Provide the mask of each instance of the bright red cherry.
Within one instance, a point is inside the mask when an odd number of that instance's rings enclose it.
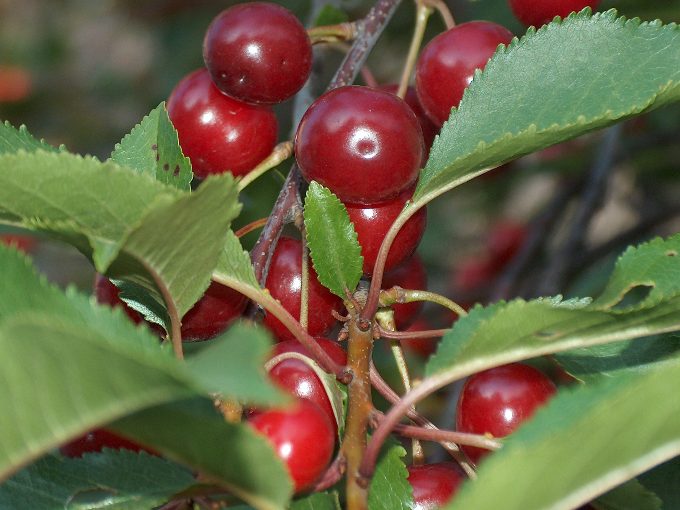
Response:
[[[601,0],[509,0],[510,8],[518,19],[527,26],[532,26],[539,27],[546,23],[550,22],[555,16],[565,17],[570,13],[574,11],[579,11],[588,6],[595,10],[599,4]]]
[[[330,422],[324,412],[316,405],[306,400],[299,400],[293,408],[282,410],[275,409],[262,412],[255,412],[249,419],[249,423],[270,441],[278,455],[287,466],[290,475],[294,482],[295,492],[300,492],[310,487],[323,473],[330,462],[335,444],[335,434]]]
[[[458,25],[438,35],[427,44],[419,57],[416,72],[416,90],[421,104],[432,121],[440,127],[449,117],[452,107],[458,107],[464,91],[472,80],[476,69],[482,69],[500,44],[507,44],[512,40],[513,34],[505,28],[492,22],[482,21],[473,21]]]
[[[552,381],[541,372],[531,366],[515,363],[480,372],[470,377],[465,383],[457,404],[456,427],[458,431],[483,435],[488,434],[498,438],[507,436],[521,424],[532,416],[536,410],[548,401],[556,393],[556,388]],[[463,447],[465,452],[476,464],[489,451],[473,447]]]
[[[237,176],[244,175],[269,155],[277,141],[278,124],[274,113],[270,107],[247,104],[236,100],[220,92],[212,82],[206,69],[200,69],[183,78],[175,88],[167,102],[168,114],[178,133],[180,144],[185,155],[190,158],[194,174],[201,179],[209,175],[229,171]]]
[[[206,65],[216,86],[225,93],[239,100],[254,103],[278,103],[292,96],[301,89],[310,74],[312,62],[311,42],[303,25],[291,12],[282,6],[266,2],[250,2],[236,5],[221,12],[210,24],[204,39],[203,54]]]
[[[367,276],[372,274],[383,239],[408,200],[412,197],[414,189],[411,188],[403,192],[396,197],[388,201],[370,205],[345,203],[346,209],[357,233],[363,257],[363,271]],[[388,271],[400,265],[414,252],[422,237],[426,227],[427,215],[426,208],[423,207],[411,217],[401,229],[393,242],[385,263],[385,270]]]
[[[221,333],[236,319],[241,315],[247,304],[247,299],[243,295],[232,289],[215,282],[211,282],[205,293],[193,307],[182,318],[181,330],[183,341],[199,341],[211,338]]]
[[[446,505],[452,498],[456,492],[461,482],[465,479],[463,474],[458,466],[449,462],[408,466],[408,480],[412,487],[414,503],[413,510],[436,510]]]
[[[120,291],[110,280],[101,274],[97,274],[95,277],[94,290],[95,296],[98,303],[107,305],[111,307],[121,307],[129,318],[136,324],[141,324],[144,320],[143,316],[138,312],[130,307],[119,297]]]
[[[91,431],[84,435],[58,448],[64,456],[71,457],[79,457],[86,453],[100,452],[104,448],[133,450],[134,452],[145,451],[154,455],[156,453],[142,446],[103,428],[99,428]]]
[[[309,181],[315,180],[331,189],[343,202],[371,204],[391,199],[412,185],[417,178],[424,149],[421,129],[415,114],[405,102],[393,94],[380,90],[359,86],[347,86],[335,89],[323,95],[315,101],[302,118],[297,131],[295,143],[295,154],[303,176]]]
[[[291,315],[299,320],[301,299],[301,284],[302,246],[300,241],[283,236],[278,243],[272,257],[265,285],[273,297],[278,300]],[[308,306],[308,333],[313,336],[321,336],[333,327],[336,321],[332,314],[332,310],[340,312],[343,306],[341,299],[334,295],[320,283],[310,260],[309,265]],[[294,340],[294,335],[277,319],[272,314],[268,314],[263,322],[279,340]]]
[[[326,415],[337,433],[337,423],[330,400],[321,381],[312,368],[301,360],[291,358],[281,361],[269,370],[269,377],[281,387],[300,399],[309,400],[318,406]],[[323,349],[337,362],[343,366],[346,365],[346,354],[337,343],[326,339],[321,338],[317,340]],[[276,355],[288,352],[296,352],[311,357],[305,348],[298,341],[289,341],[280,343],[275,346]]]
[[[427,290],[427,274],[422,261],[418,255],[414,255],[398,268],[397,268],[384,275],[382,286],[383,289],[388,289],[395,286],[398,286],[404,289],[421,290]],[[407,329],[416,319],[423,307],[423,302],[413,302],[393,305],[394,315],[397,329],[401,331]]]

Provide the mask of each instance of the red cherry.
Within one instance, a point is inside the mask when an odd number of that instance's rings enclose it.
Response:
[[[521,424],[532,416],[536,410],[548,401],[556,393],[556,388],[552,381],[541,372],[531,366],[515,363],[480,372],[470,377],[465,383],[457,404],[456,427],[458,431],[483,435],[488,434],[494,437],[504,437],[511,433]],[[465,452],[476,464],[489,451],[472,447],[464,447]]]
[[[269,370],[269,377],[281,387],[300,399],[305,399],[317,405],[326,415],[333,425],[334,433],[337,433],[337,423],[330,400],[321,381],[312,368],[303,361],[291,358],[281,361]],[[337,343],[324,339],[317,339],[322,348],[337,362],[343,366],[346,365],[346,354]],[[276,355],[288,352],[297,352],[311,358],[311,356],[299,342],[293,341],[278,343],[275,348]]]
[[[394,286],[398,286],[404,289],[421,290],[427,290],[427,274],[421,259],[418,255],[414,255],[400,266],[386,274],[383,279],[382,288],[388,289]],[[393,305],[394,314],[396,325],[398,330],[405,330],[413,323],[419,314],[423,306],[423,302],[413,302]]]
[[[412,197],[414,189],[412,188],[403,192],[396,197],[386,202],[370,205],[346,203],[346,209],[357,233],[363,257],[363,271],[367,276],[372,274],[383,239],[408,200]],[[414,251],[418,245],[425,231],[427,219],[427,212],[425,206],[411,217],[399,232],[393,242],[385,263],[385,270],[388,271],[402,264]]]
[[[450,501],[456,492],[460,484],[464,479],[464,475],[456,464],[447,462],[414,466],[408,466],[409,475],[408,480],[413,489],[413,495],[414,503],[413,510],[435,510],[444,506]]]
[[[37,240],[34,236],[19,234],[0,234],[0,242],[8,246],[14,247],[16,249],[28,254],[34,250],[37,244]]]
[[[343,202],[371,204],[391,199],[412,185],[417,177],[424,149],[421,128],[415,115],[406,103],[393,94],[383,91],[360,86],[347,86],[335,89],[323,95],[315,101],[302,118],[297,131],[295,143],[295,154],[303,176],[309,181],[315,180],[331,189]]]
[[[80,457],[86,453],[100,452],[103,448],[120,449],[125,449],[137,452],[144,451],[154,455],[157,453],[103,428],[95,429],[80,437],[58,448],[64,456],[71,457]]]
[[[300,241],[283,236],[279,241],[272,257],[265,285],[270,292],[294,318],[299,320],[301,299],[301,278],[302,246]],[[308,333],[313,336],[321,336],[333,327],[336,321],[332,314],[332,309],[338,312],[342,311],[342,300],[333,294],[320,283],[310,260],[309,265],[308,305]],[[294,340],[294,335],[277,319],[272,314],[268,314],[263,322],[279,340]]]
[[[458,265],[454,274],[453,281],[454,287],[458,292],[467,293],[481,292],[486,288],[496,275],[497,271],[494,265],[494,261],[487,257],[481,257],[464,259]]]
[[[510,221],[503,221],[495,225],[489,234],[487,242],[488,251],[495,265],[498,269],[502,269],[516,254],[523,244],[527,234],[526,228],[521,224]]]
[[[312,52],[311,43],[303,25],[287,8],[268,2],[250,2],[236,5],[223,11],[212,21],[205,35],[203,51],[204,60],[216,86],[225,93],[241,101],[256,103],[278,103],[292,96],[301,89],[310,74],[312,62]]]
[[[143,316],[138,312],[130,307],[119,297],[120,291],[110,280],[101,274],[97,274],[95,277],[94,290],[95,296],[98,303],[108,305],[111,307],[121,307],[129,318],[136,324],[141,324],[144,320]]]
[[[213,84],[206,69],[200,69],[183,78],[175,88],[168,99],[167,106],[169,116],[178,133],[180,144],[185,155],[190,158],[194,174],[201,179],[209,175],[229,171],[237,176],[246,174],[270,154],[277,140],[277,120],[270,107],[246,104],[221,93]]]
[[[436,350],[439,340],[435,338],[430,339],[412,339],[402,340],[401,344],[404,349],[416,354],[423,358],[427,358],[433,354]],[[410,326],[403,331],[414,332],[434,329],[428,321],[424,319],[418,319]]]
[[[233,289],[212,281],[201,299],[183,316],[181,330],[183,341],[199,341],[211,338],[221,333],[236,319],[241,315],[247,304],[247,298]]]
[[[574,11],[579,11],[589,5],[595,11],[601,0],[509,0],[509,4],[511,9],[517,18],[525,25],[539,27],[546,23],[550,22],[555,16],[565,17],[570,13]]]
[[[295,492],[300,492],[310,487],[323,473],[330,462],[335,444],[335,436],[332,426],[324,412],[314,404],[306,400],[300,400],[292,408],[284,410],[270,410],[262,412],[255,412],[249,419],[250,424],[270,441],[278,455],[287,466],[290,475],[294,482]]]
[[[416,71],[416,90],[421,104],[430,118],[436,125],[441,126],[449,117],[452,107],[458,107],[464,91],[472,80],[476,69],[483,69],[489,59],[495,51],[499,44],[508,44],[512,40],[513,34],[505,28],[492,22],[480,21],[473,21],[458,25],[438,35],[425,46],[418,60]]]

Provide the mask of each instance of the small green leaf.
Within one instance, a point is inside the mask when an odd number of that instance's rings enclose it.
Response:
[[[321,26],[339,24],[349,21],[349,17],[346,12],[330,4],[325,4],[320,10],[313,24],[314,27]]]
[[[189,159],[184,156],[180,147],[177,133],[168,116],[165,103],[161,103],[158,107],[153,110],[128,134],[116,146],[111,156],[112,160],[119,164],[133,169],[140,173],[147,174],[164,183],[188,191],[193,176]]]
[[[680,365],[664,365],[642,375],[634,374],[606,381],[602,384],[561,391],[528,422],[505,440],[503,448],[489,457],[481,464],[476,483],[465,483],[448,508],[494,509],[498,507],[498,496],[502,495],[504,509],[548,508],[570,510],[583,504],[658,464],[680,454],[680,401],[677,397],[677,383],[680,379]]]
[[[184,467],[162,458],[144,453],[136,453],[126,450],[106,450],[101,453],[85,455],[81,458],[75,459],[47,456],[21,471],[0,486],[0,507],[15,510],[43,510],[68,508],[74,510],[120,510],[154,508],[168,501],[173,495],[194,485],[196,481],[192,473]]]
[[[627,510],[631,509],[640,510],[660,510],[662,507],[662,502],[660,498],[641,484],[637,479],[633,479],[615,488],[599,497],[591,504],[597,510]]]
[[[311,256],[319,281],[332,292],[343,299],[347,298],[347,293],[354,291],[362,275],[363,258],[357,236],[344,204],[327,188],[313,181],[310,185],[305,198],[304,215],[306,234]]]
[[[413,508],[412,488],[407,479],[408,471],[402,459],[406,454],[406,450],[400,445],[393,443],[386,446],[377,464],[375,472],[371,480],[368,504],[369,510],[409,510]]]
[[[229,230],[226,240],[225,247],[219,258],[214,274],[224,279],[227,279],[257,289],[261,288],[256,279],[250,257],[248,253],[244,251],[239,240],[233,232]]]
[[[553,22],[537,31],[531,29],[518,41],[512,42],[509,47],[496,52],[481,74],[477,73],[465,93],[458,110],[454,110],[432,147],[429,159],[421,175],[414,197],[415,202],[424,203],[475,176],[483,169],[495,166],[514,158],[606,126],[680,99],[680,29],[674,24],[664,26],[658,21],[641,23],[638,19],[617,18],[616,11],[612,10],[591,16],[587,11],[571,15],[562,22]]]
[[[0,123],[0,155],[15,153],[20,151],[33,152],[40,150],[52,152],[59,152],[64,147],[56,148],[48,144],[42,140],[39,140],[32,136],[24,125],[20,126],[19,129],[14,128],[7,120],[3,123]]]

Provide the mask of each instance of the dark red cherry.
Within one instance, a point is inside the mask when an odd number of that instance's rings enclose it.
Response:
[[[453,276],[453,283],[456,291],[466,293],[483,292],[493,280],[497,273],[493,260],[486,256],[473,257],[462,260],[457,266]]]
[[[541,372],[531,366],[515,363],[490,369],[471,376],[466,382],[459,397],[457,405],[456,427],[458,431],[483,435],[487,434],[498,438],[507,436],[528,419],[555,394],[556,388],[552,381]],[[466,454],[476,463],[489,451],[473,447],[463,447]]]
[[[412,197],[414,189],[412,188],[403,192],[396,197],[386,202],[370,205],[346,203],[347,211],[357,233],[363,257],[363,271],[367,276],[372,274],[383,239],[408,200]],[[425,231],[427,219],[426,207],[423,207],[411,217],[399,232],[393,242],[385,263],[385,270],[388,271],[402,264],[414,251],[418,245]]]
[[[84,435],[66,444],[62,445],[59,449],[64,456],[71,457],[79,457],[86,453],[100,452],[103,448],[120,449],[125,449],[137,452],[142,451],[155,455],[156,453],[136,443],[103,428],[99,428],[91,431]]]
[[[37,239],[33,236],[21,234],[0,234],[0,243],[13,247],[28,254],[34,250],[37,244]]]
[[[414,255],[400,266],[384,275],[382,286],[383,289],[388,289],[395,286],[398,286],[404,289],[419,290],[427,290],[427,274],[421,259],[418,255]],[[423,306],[423,301],[417,302],[392,305],[396,324],[398,330],[405,330],[414,322],[421,311]]]
[[[294,318],[299,320],[301,299],[301,282],[302,246],[300,241],[283,236],[279,241],[272,257],[265,285],[270,292]],[[308,333],[313,336],[321,336],[333,327],[336,321],[331,312],[334,310],[340,312],[343,306],[341,299],[334,295],[320,283],[310,260],[309,265],[308,306]],[[294,340],[294,335],[277,319],[271,313],[264,318],[264,323],[279,340]]]
[[[498,269],[502,269],[516,254],[523,244],[527,234],[526,227],[522,224],[511,221],[503,221],[495,224],[488,236],[487,245],[490,256]]]
[[[325,413],[329,420],[333,424],[334,432],[337,433],[337,423],[330,400],[320,379],[311,367],[303,361],[291,358],[283,360],[269,370],[269,377],[281,387],[300,399],[308,400],[314,403]],[[346,365],[346,354],[338,344],[327,339],[317,339],[322,348],[337,362],[343,366]],[[275,347],[276,355],[288,352],[296,352],[311,357],[304,347],[299,342],[293,341],[279,343]]]
[[[429,358],[436,350],[439,339],[435,338],[430,338],[428,339],[412,339],[402,340],[401,344],[404,349],[416,354],[423,358]],[[424,331],[434,329],[428,321],[422,318],[417,320],[410,326],[403,331],[409,332]]]
[[[458,465],[448,462],[408,466],[408,480],[412,487],[414,503],[413,510],[435,510],[444,506],[452,499],[460,484],[465,478]]]
[[[371,204],[391,199],[412,185],[417,178],[423,155],[423,142],[421,129],[415,114],[405,102],[393,94],[380,90],[358,86],[348,86],[335,89],[323,95],[315,101],[302,118],[297,131],[295,143],[295,154],[303,176],[309,181],[315,180],[332,190],[343,202]]]
[[[546,23],[550,22],[555,16],[565,17],[570,13],[574,11],[579,11],[588,6],[595,10],[601,1],[599,0],[509,0],[509,4],[511,9],[517,18],[525,25],[539,27]]]
[[[236,319],[241,315],[247,304],[247,298],[233,289],[212,281],[201,299],[182,317],[181,333],[184,341],[197,341],[209,339],[221,333]]]
[[[136,324],[141,324],[144,320],[143,316],[138,312],[130,307],[119,297],[120,291],[117,286],[112,283],[108,278],[100,274],[95,275],[94,290],[95,296],[98,303],[108,305],[112,307],[121,307],[129,318]]]
[[[492,22],[482,21],[473,21],[458,25],[438,35],[425,46],[418,60],[416,71],[416,91],[422,107],[436,125],[441,126],[449,117],[452,107],[458,107],[464,91],[472,80],[476,69],[482,69],[500,44],[507,44],[512,40],[513,34],[505,28]]]
[[[206,69],[200,69],[183,78],[173,91],[167,103],[169,117],[177,130],[180,144],[185,155],[190,158],[194,174],[201,179],[209,175],[229,171],[237,176],[246,174],[270,154],[277,141],[277,121],[271,107],[247,104],[236,100],[220,92],[212,82]]]
[[[261,412],[255,412],[249,419],[250,424],[270,441],[278,455],[286,465],[289,473],[294,482],[295,492],[301,492],[310,487],[320,476],[325,470],[330,462],[335,444],[335,436],[332,425],[323,411],[314,404],[306,400],[300,400],[289,409],[280,410],[274,409]]]
[[[254,103],[278,103],[292,96],[301,89],[310,74],[312,62],[311,42],[303,25],[291,12],[282,6],[266,2],[250,2],[236,5],[224,10],[212,21],[205,35],[203,50],[205,63],[217,87],[225,93],[239,100]]]

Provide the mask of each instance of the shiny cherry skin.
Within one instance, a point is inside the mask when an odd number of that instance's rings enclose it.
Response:
[[[66,444],[62,445],[59,449],[64,456],[73,458],[80,457],[86,453],[92,453],[101,452],[103,448],[118,449],[125,449],[137,452],[144,451],[148,453],[155,454],[156,453],[136,443],[103,428],[99,428],[91,431],[84,435]]]
[[[388,289],[397,285],[403,289],[422,290],[427,290],[427,274],[424,266],[419,256],[415,254],[400,266],[385,274],[383,278],[382,289]],[[396,323],[397,329],[401,331],[405,330],[413,324],[423,308],[423,302],[414,302],[412,303],[396,304],[392,306]],[[428,342],[428,340],[423,340],[420,342]]]
[[[235,320],[242,314],[247,304],[247,299],[243,295],[232,289],[215,282],[211,282],[205,293],[184,316],[182,320],[181,330],[183,341],[198,341],[210,339],[221,333]]]
[[[301,89],[310,74],[312,62],[311,42],[303,25],[289,10],[279,5],[267,2],[249,2],[235,5],[223,11],[211,23],[204,38],[203,53],[205,63],[216,86],[223,92],[241,101],[253,103],[277,103],[289,98]]]
[[[549,22],[556,16],[565,17],[570,13],[574,11],[579,11],[588,6],[595,10],[599,4],[601,0],[509,0],[509,6],[516,17],[525,25],[539,27]]]
[[[337,423],[330,400],[320,379],[311,367],[303,361],[290,358],[277,363],[269,372],[269,378],[282,388],[298,398],[308,400],[317,405],[326,415],[333,426],[335,434],[337,431]],[[323,349],[328,353],[330,357],[343,366],[346,366],[346,354],[336,342],[321,338],[317,340]],[[280,343],[275,346],[276,355],[288,352],[295,352],[311,358],[307,350],[298,341],[289,341]]]
[[[295,142],[295,154],[302,174],[307,181],[317,181],[330,189],[345,203],[373,204],[391,199],[412,185],[417,178],[424,150],[422,132],[416,116],[407,104],[395,95],[381,90],[358,86],[345,86],[333,90],[323,95],[314,102],[304,115],[298,127]]]
[[[556,388],[553,382],[539,370],[521,363],[514,363],[480,372],[470,377],[466,382],[459,397],[457,404],[456,429],[461,432],[490,435],[498,438],[507,436],[528,419],[555,394]],[[462,448],[474,463],[478,463],[489,451],[467,446]]]
[[[363,256],[363,271],[365,275],[371,275],[373,271],[381,244],[384,238],[406,203],[412,196],[415,189],[411,188],[388,201],[370,205],[346,203],[345,205],[350,219],[354,225]],[[425,231],[427,219],[427,212],[424,206],[412,216],[400,230],[393,242],[385,263],[385,270],[389,271],[398,266],[408,259],[417,247]]]
[[[290,475],[293,480],[296,493],[302,492],[313,484],[326,469],[331,460],[335,444],[335,434],[332,426],[324,412],[311,402],[306,400],[299,400],[289,409],[274,409],[261,412],[255,412],[249,419],[249,423],[260,433],[268,439],[281,459],[286,465]]]
[[[172,92],[167,103],[168,112],[170,119],[177,130],[180,144],[184,153],[191,161],[194,174],[202,179],[209,175],[229,171],[237,177],[246,174],[270,154],[277,141],[278,124],[273,110],[267,106],[251,105],[236,100],[220,92],[212,82],[206,69],[199,69],[182,79]]]
[[[287,237],[282,237],[278,243],[272,257],[265,284],[271,295],[280,302],[285,309],[295,318],[299,320],[301,299],[301,284],[302,246],[300,241]],[[339,312],[343,309],[342,300],[334,295],[319,282],[315,271],[310,260],[309,265],[308,306],[308,333],[313,336],[322,336],[335,325],[336,321],[332,314],[332,310]],[[268,314],[263,322],[279,341],[294,339],[294,335],[278,320],[272,314]]]
[[[476,69],[483,69],[489,59],[495,51],[499,44],[507,44],[512,40],[513,34],[505,28],[492,22],[482,21],[470,21],[456,26],[438,35],[427,44],[419,57],[416,69],[416,90],[421,104],[430,118],[437,126],[441,126],[449,117],[452,107],[458,107],[464,91],[472,80]]]
[[[412,487],[414,503],[413,510],[436,510],[446,505],[452,499],[461,483],[465,478],[458,465],[448,462],[408,466],[408,480]]]
[[[95,275],[94,289],[94,293],[98,303],[107,305],[111,307],[121,307],[129,318],[136,324],[141,324],[144,320],[143,316],[138,312],[130,307],[119,297],[120,291],[116,285],[111,282],[108,278],[100,274]]]

